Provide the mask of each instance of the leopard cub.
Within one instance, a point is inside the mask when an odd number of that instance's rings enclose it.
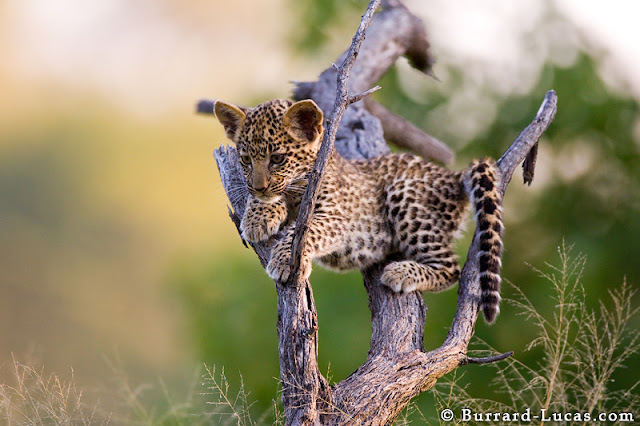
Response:
[[[470,204],[474,205],[476,219],[481,230],[479,262],[482,293],[481,307],[488,322],[493,322],[499,311],[499,295],[502,242],[501,200],[497,187],[500,175],[493,160],[476,160],[464,171],[452,171],[409,154],[388,154],[366,160],[346,160],[333,150],[321,181],[317,202],[308,230],[308,240],[301,259],[301,275],[306,279],[310,275],[312,258],[325,267],[339,270],[362,269],[389,258],[396,259],[385,266],[381,282],[395,292],[438,291],[452,286],[459,278],[460,268],[451,246]],[[249,109],[218,101],[215,105],[215,113],[230,140],[235,143],[249,194],[245,212],[240,227],[244,239],[253,242],[263,241],[276,236],[266,273],[275,280],[286,281],[290,273],[289,261],[296,217],[308,176],[314,165],[323,135],[323,113],[312,100],[304,100],[296,103],[286,100],[273,100]]]

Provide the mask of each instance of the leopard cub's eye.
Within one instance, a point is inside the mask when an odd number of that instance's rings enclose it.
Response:
[[[250,156],[245,154],[240,156],[240,160],[243,164],[248,165],[252,164],[251,163],[251,158]]]
[[[279,153],[277,154],[272,154],[270,158],[271,159],[271,163],[277,165],[282,164],[285,160],[285,154]]]

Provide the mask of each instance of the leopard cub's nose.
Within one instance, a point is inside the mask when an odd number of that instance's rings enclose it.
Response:
[[[269,185],[269,178],[266,176],[262,174],[257,174],[253,176],[252,182],[252,186],[256,192],[265,192]]]
[[[262,184],[260,185],[254,185],[254,189],[258,192],[265,192],[268,186],[268,184]]]

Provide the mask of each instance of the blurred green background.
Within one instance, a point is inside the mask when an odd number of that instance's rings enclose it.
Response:
[[[76,381],[90,387],[109,382],[113,372],[104,358],[118,357],[131,378],[142,382],[161,377],[176,388],[186,387],[201,363],[223,367],[232,384],[242,375],[257,415],[267,410],[278,389],[275,290],[252,252],[243,247],[227,214],[225,197],[211,153],[225,138],[215,119],[193,115],[195,101],[204,96],[249,105],[290,94],[290,80],[312,80],[346,48],[367,2],[333,0],[216,1],[8,0],[0,3],[0,239],[0,378],[9,377],[11,357],[30,358],[63,375],[72,367]],[[506,196],[504,275],[540,305],[552,309],[548,286],[527,264],[542,267],[545,261],[553,262],[562,239],[588,257],[584,283],[594,306],[625,279],[635,288],[640,279],[640,57],[637,44],[640,34],[634,21],[640,11],[637,1],[526,1],[414,0],[406,4],[425,21],[435,58],[438,81],[417,73],[403,60],[382,79],[378,100],[450,145],[457,152],[456,168],[464,167],[474,156],[499,156],[536,113],[545,92],[553,87],[560,97],[557,117],[541,142],[536,179],[530,188],[521,186],[517,174]],[[320,316],[320,365],[336,382],[351,374],[366,358],[370,329],[366,295],[358,273],[340,275],[316,269],[312,278]],[[524,319],[506,304],[495,326],[478,325],[477,335],[501,351],[513,350],[525,361],[541,354],[521,351],[533,337]],[[438,347],[445,335],[455,309],[455,290],[428,296],[426,349]],[[470,392],[481,392],[491,370],[469,366]],[[640,372],[638,362],[616,384],[623,387]],[[457,245],[460,255],[465,254],[468,236]],[[420,398],[421,410],[428,411],[429,395]]]

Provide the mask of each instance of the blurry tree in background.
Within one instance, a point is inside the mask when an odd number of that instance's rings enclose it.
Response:
[[[499,155],[530,121],[547,89],[555,89],[559,97],[559,110],[554,122],[541,141],[537,175],[530,189],[513,186],[506,195],[504,276],[542,306],[547,300],[550,313],[554,306],[546,286],[539,286],[540,278],[527,264],[540,265],[552,258],[563,239],[588,258],[583,281],[588,297],[595,307],[610,287],[618,287],[625,277],[633,288],[640,280],[640,200],[640,109],[638,101],[628,94],[619,80],[616,88],[606,84],[599,68],[597,49],[582,43],[585,48],[573,47],[562,61],[545,58],[535,72],[535,84],[513,91],[471,75],[468,68],[443,61],[436,63],[435,73],[440,80],[416,79],[415,72],[399,65],[383,78],[377,100],[447,143],[457,152],[456,168],[462,167],[474,157]],[[184,303],[204,361],[226,365],[227,371],[240,370],[245,374],[245,382],[266,410],[278,377],[274,292],[253,254],[247,251],[245,259],[213,260],[197,274],[192,267],[177,268],[172,279]],[[329,366],[336,382],[350,374],[365,358],[370,331],[366,297],[358,274],[342,275],[316,271],[313,276],[320,326],[320,363]],[[299,10],[301,23],[291,38],[302,55],[317,55],[334,29],[354,26],[366,2],[319,0],[312,2],[291,2],[291,6]],[[517,358],[530,360],[543,356],[538,349],[522,352],[534,335],[526,333],[529,326],[513,307],[506,306],[494,327],[478,326],[477,335],[499,351],[515,350]],[[455,309],[455,292],[426,295],[428,330],[425,337],[427,348],[441,344]],[[547,5],[548,10],[541,15],[534,34],[523,36],[522,55],[527,56],[527,40],[534,38],[550,52],[566,48],[566,40],[555,37],[559,25],[579,39],[581,34]],[[493,370],[474,366],[467,369],[468,394],[482,395]],[[623,389],[634,383],[634,374],[615,378],[615,385]],[[433,410],[429,395],[422,395],[420,408],[424,411]],[[229,288],[212,288],[207,284],[213,280],[228,282]],[[458,244],[459,254],[465,255],[468,237]],[[636,358],[628,368],[638,372],[640,363]],[[446,57],[446,52],[434,51],[436,57]],[[224,292],[223,297],[213,297],[213,292]],[[223,322],[238,321],[232,328]]]

